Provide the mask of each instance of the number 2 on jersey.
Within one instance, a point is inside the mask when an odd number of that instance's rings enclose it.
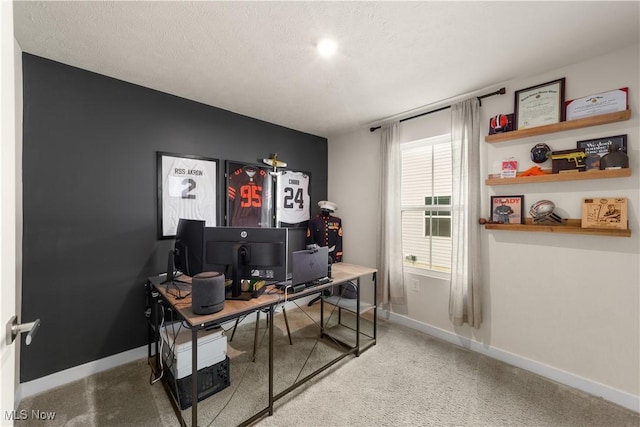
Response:
[[[182,191],[182,195],[181,198],[184,199],[196,199],[196,195],[194,194],[188,194],[192,191],[195,190],[196,186],[196,182],[192,179],[186,178],[182,180],[182,184],[186,186]]]

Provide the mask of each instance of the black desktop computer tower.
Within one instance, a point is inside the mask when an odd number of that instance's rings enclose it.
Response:
[[[226,359],[211,366],[203,368],[197,371],[198,379],[198,402],[224,389],[230,385],[230,360],[227,356]],[[176,380],[171,369],[164,369],[164,377],[181,410],[191,407],[193,403],[192,392],[192,380],[193,374]]]

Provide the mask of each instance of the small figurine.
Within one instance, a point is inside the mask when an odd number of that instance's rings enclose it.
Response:
[[[288,165],[285,162],[278,160],[277,153],[272,153],[269,158],[266,158],[262,159],[263,163],[264,163],[272,167],[274,169],[269,173],[273,175],[277,173],[277,168],[280,167],[285,167]]]

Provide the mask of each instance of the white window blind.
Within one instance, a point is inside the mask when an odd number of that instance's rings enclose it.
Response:
[[[406,143],[401,145],[402,159],[401,203],[402,207],[402,238],[404,265],[416,268],[450,273],[451,259],[451,201],[452,187],[450,134],[436,137]]]

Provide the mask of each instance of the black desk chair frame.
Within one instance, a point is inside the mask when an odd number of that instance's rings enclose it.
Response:
[[[257,310],[256,313],[256,320],[254,336],[254,342],[252,360],[255,363],[255,359],[258,345],[258,335],[259,329],[260,313],[263,312],[266,314],[267,327],[269,324],[269,310]],[[283,305],[282,309],[290,345],[293,345],[289,324],[286,312],[286,310]],[[233,339],[237,328],[241,319],[237,318],[229,341],[231,342]]]

